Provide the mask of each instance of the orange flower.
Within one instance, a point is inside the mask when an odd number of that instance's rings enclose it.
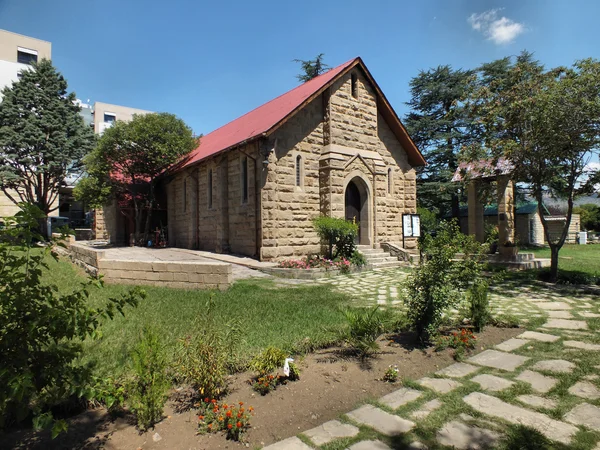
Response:
[[[243,406],[244,402],[239,402],[239,405],[242,406]]]
[[[233,428],[232,424],[228,424],[227,427],[228,429],[232,429]]]
[[[217,402],[217,400],[213,399],[212,398],[211,403],[216,404]]]
[[[228,407],[228,405],[224,403],[223,406],[224,409],[227,409]]]
[[[215,413],[217,413],[218,412],[218,408],[214,408],[213,411]]]
[[[224,420],[223,416],[219,416],[218,419],[220,421],[224,421]]]
[[[227,411],[226,415],[229,419],[230,418],[232,417],[232,413],[231,411]]]
[[[241,428],[242,426],[242,424],[239,420],[236,425],[237,425],[238,428]]]
[[[254,408],[251,406],[248,408],[250,412],[254,411]]]
[[[242,416],[242,414],[240,413],[239,414],[238,412],[237,417],[239,420]]]
[[[210,424],[208,424],[208,429],[212,429],[212,423]]]
[[[209,403],[209,400],[207,396],[204,400],[205,403]]]
[[[198,416],[199,420],[204,420],[204,416],[202,415],[200,415]]]

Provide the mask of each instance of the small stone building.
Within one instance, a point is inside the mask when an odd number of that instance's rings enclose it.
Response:
[[[201,138],[199,147],[166,178],[162,186],[166,192],[168,215],[168,239],[171,246],[247,255],[262,260],[274,260],[318,253],[321,246],[311,220],[321,215],[355,220],[359,225],[359,244],[377,246],[381,243],[402,243],[402,214],[416,212],[416,167],[425,164],[424,158],[411,140],[393,109],[361,59],[355,58],[299,86]],[[416,238],[405,240],[406,248],[416,248]]]

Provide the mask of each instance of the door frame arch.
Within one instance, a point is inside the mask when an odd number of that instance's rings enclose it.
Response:
[[[374,222],[373,217],[373,200],[371,183],[370,182],[363,172],[356,170],[348,174],[344,180],[344,189],[343,194],[344,208],[343,213],[346,218],[346,191],[350,182],[354,182],[359,191],[361,198],[360,221],[361,225],[359,239],[359,245],[372,245],[373,241],[373,226]]]

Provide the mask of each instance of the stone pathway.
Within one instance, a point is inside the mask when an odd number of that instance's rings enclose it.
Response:
[[[506,435],[509,426],[523,425],[536,431],[548,439],[564,445],[585,449],[600,449],[600,300],[589,295],[564,296],[554,290],[540,291],[525,287],[519,295],[508,290],[508,300],[500,300],[501,295],[496,292],[496,304],[513,311],[531,312],[547,319],[542,325],[469,358],[464,362],[456,363],[358,408],[334,420],[302,433],[298,436],[267,447],[264,450],[295,449],[311,449],[388,450],[394,448],[423,449],[442,446],[459,449],[497,448]],[[370,301],[378,303],[385,297],[385,306],[396,306],[397,292],[391,290],[406,273],[397,269],[370,274],[354,275],[328,280],[335,288],[353,295],[359,290],[370,293]],[[560,310],[562,317],[547,313]]]
[[[411,269],[401,268],[393,269],[377,269],[370,271],[338,276],[327,279],[315,280],[320,284],[326,284],[331,285],[333,289],[343,293],[355,299],[355,306],[369,306],[378,305],[385,307],[403,309],[401,282],[405,280]],[[562,308],[570,307],[568,303],[543,307],[550,302],[551,296],[547,293],[537,291],[533,288],[515,288],[505,285],[502,289],[498,288],[491,289],[490,298],[491,311],[494,316],[514,316],[522,322],[526,322],[532,318],[550,317],[547,312],[552,311],[564,314],[567,310]],[[451,314],[455,315],[459,314],[459,310],[451,310]]]

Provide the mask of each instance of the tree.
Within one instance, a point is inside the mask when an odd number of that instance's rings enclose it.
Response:
[[[51,427],[53,436],[66,429],[65,421],[53,421],[51,407],[63,402],[73,395],[85,396],[89,385],[90,368],[81,363],[83,341],[98,334],[102,323],[113,318],[116,313],[123,314],[127,306],[135,306],[146,294],[137,287],[105,301],[90,306],[89,299],[92,289],[102,287],[102,281],[91,279],[62,291],[52,280],[50,262],[59,258],[51,245],[40,248],[33,243],[41,237],[36,230],[38,221],[43,214],[35,205],[24,205],[22,210],[13,218],[6,218],[6,227],[0,230],[0,359],[2,366],[0,373],[0,429],[29,418],[37,429]],[[59,240],[52,240],[53,244],[60,244]]]
[[[310,60],[306,60],[294,59],[293,62],[300,63],[302,72],[296,76],[298,80],[302,82],[306,82],[316,77],[330,69],[330,67],[323,62],[324,55],[325,54],[321,53],[315,57],[315,59]]]
[[[56,203],[59,189],[68,175],[79,172],[82,157],[92,149],[96,140],[92,129],[85,125],[79,113],[80,107],[75,104],[75,93],[67,93],[67,81],[54,67],[50,60],[42,60],[31,68],[21,72],[21,79],[2,89],[3,99],[0,105],[0,188],[14,204],[25,203],[36,205],[46,216],[57,208]]]
[[[479,87],[474,93],[471,106],[474,113],[479,116],[485,130],[484,139],[486,148],[494,158],[505,157],[513,163],[515,179],[527,184],[538,205],[538,210],[551,252],[551,279],[556,281],[558,270],[558,255],[567,237],[572,216],[574,199],[579,181],[585,172],[587,163],[600,142],[600,62],[590,59],[578,61],[570,68],[561,67],[547,71],[525,51],[516,60],[508,69],[505,75]],[[565,199],[567,203],[566,221],[558,237],[549,235],[548,224],[543,208],[543,198],[546,194]]]
[[[574,208],[573,212],[580,215],[581,225],[584,230],[593,231],[600,231],[600,205],[596,204],[583,204]]]
[[[198,146],[198,141],[191,130],[182,120],[171,114],[165,113],[154,113],[143,115],[135,115],[130,122],[116,121],[114,125],[105,131],[95,150],[85,158],[86,175],[77,185],[75,191],[76,198],[86,201],[90,206],[100,207],[114,200],[127,204],[133,211],[131,218],[135,221],[135,240],[139,243],[142,236],[142,226],[145,213],[144,242],[148,236],[152,212],[156,205],[155,189],[158,177],[174,164],[180,161]],[[129,214],[125,208],[125,214]]]
[[[436,211],[441,217],[450,212],[454,218],[459,216],[459,200],[458,185],[450,181],[458,166],[458,155],[461,147],[474,139],[475,131],[469,118],[465,113],[463,102],[474,78],[474,71],[456,70],[446,64],[427,71],[422,71],[410,81],[411,99],[407,104],[411,109],[404,122],[413,140],[423,153],[428,164],[419,170],[418,196],[420,206]]]

